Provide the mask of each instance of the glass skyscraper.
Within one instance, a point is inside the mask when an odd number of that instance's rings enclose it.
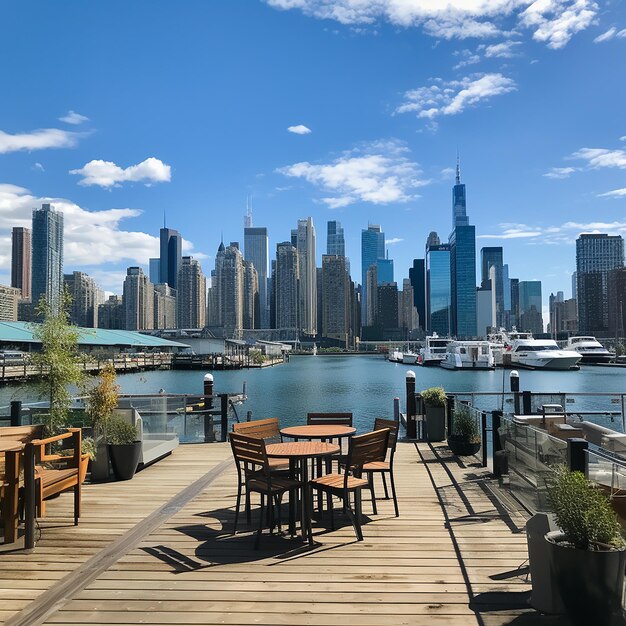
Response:
[[[339,221],[327,221],[327,255],[345,256],[345,246],[344,231]]]
[[[453,188],[453,229],[449,239],[450,253],[451,305],[451,333],[459,338],[476,336],[477,331],[476,276],[476,261],[475,226],[469,224],[469,219],[466,213],[466,192],[465,185],[460,182],[460,166],[457,160],[456,183]]]
[[[385,258],[376,260],[377,272],[377,277],[378,285],[394,282],[394,267],[392,259],[383,259]]]
[[[484,288],[488,286],[489,276],[489,271],[491,267],[495,267],[495,285],[491,285],[491,289],[495,291],[496,309],[496,326],[500,327],[504,326],[504,289],[503,266],[503,247],[483,247],[481,250],[481,286]]]
[[[160,283],[167,284],[175,290],[177,287],[178,273],[182,263],[182,237],[175,229],[163,228],[160,231]]]
[[[413,288],[414,304],[417,310],[419,327],[426,330],[426,303],[425,296],[426,292],[425,277],[425,259],[414,259],[413,263],[413,267],[409,269],[409,274],[410,282]]]
[[[36,307],[43,295],[53,312],[58,312],[63,279],[63,214],[57,211],[49,204],[42,204],[42,208],[33,210],[32,219],[32,302]]]
[[[268,283],[269,256],[268,243],[268,232],[266,227],[244,227],[244,256],[245,260],[251,262],[256,270],[258,278],[259,298],[260,315],[259,316],[261,328],[269,328],[269,306]]]
[[[441,336],[449,336],[451,331],[451,269],[450,246],[446,244],[429,246],[426,251],[426,281],[427,293],[426,297],[427,313],[427,331],[436,333]]]
[[[362,267],[361,294],[361,308],[363,325],[365,325],[368,318],[367,299],[367,272],[371,265],[377,265],[378,259],[384,259],[385,235],[379,225],[368,225],[368,228],[362,230],[361,244],[361,263]]]

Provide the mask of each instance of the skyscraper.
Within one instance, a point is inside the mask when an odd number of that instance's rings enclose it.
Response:
[[[252,263],[257,273],[258,285],[258,313],[260,328],[269,328],[269,304],[268,281],[268,263],[269,257],[267,228],[263,227],[250,227],[244,228],[244,256],[245,260]]]
[[[350,343],[351,330],[350,325],[350,278],[347,270],[346,259],[345,255],[322,255],[322,326],[321,331],[324,337],[340,340],[346,348]]]
[[[176,291],[172,289],[169,285],[160,283],[154,285],[154,329],[172,329],[177,328],[176,319],[177,308],[176,295]]]
[[[178,274],[182,260],[182,237],[176,230],[163,227],[160,231],[160,265],[159,269],[160,273],[160,283],[165,283],[176,290],[177,282]]]
[[[206,279],[198,261],[190,256],[183,256],[177,279],[178,288],[176,297],[177,309],[176,319],[178,328],[201,329],[206,325]]]
[[[451,266],[450,247],[447,243],[428,247],[426,251],[426,276],[427,294],[426,298],[427,308],[427,331],[435,332],[441,336],[450,336],[451,301],[452,297],[450,274]]]
[[[378,276],[378,285],[381,285],[385,283],[390,283],[394,282],[394,265],[392,259],[385,258],[381,258],[376,261]]]
[[[460,182],[460,165],[457,158],[456,183],[453,188],[453,229],[449,239],[450,253],[451,305],[451,333],[459,337],[470,337],[475,336],[477,331],[476,278],[475,226],[469,224],[469,219],[466,213],[466,192],[465,185]]]
[[[254,265],[252,262],[244,260],[243,265],[244,280],[242,309],[243,307],[242,326],[245,329],[252,329],[260,327],[260,294],[258,274]]]
[[[317,335],[317,288],[316,265],[316,238],[312,218],[298,219],[297,238],[297,247],[299,262],[299,319],[302,332],[308,335]]]
[[[160,258],[149,258],[149,277],[150,281],[154,284],[160,284],[161,279],[160,272]]]
[[[345,256],[345,245],[344,232],[340,222],[338,221],[327,221],[327,255]]]
[[[36,307],[43,295],[53,312],[58,311],[63,280],[63,214],[57,211],[49,204],[42,204],[42,208],[33,210],[32,219],[32,304]]]
[[[226,336],[233,336],[243,328],[243,300],[244,276],[243,257],[236,242],[231,242],[227,248],[221,243],[216,256],[216,301],[219,318],[219,326],[223,327]]]
[[[277,244],[274,288],[276,304],[275,303],[276,328],[298,330],[300,326],[299,321],[299,301],[298,297],[299,279],[299,257],[296,249],[289,241]]]
[[[576,243],[576,262],[579,332],[597,334],[608,330],[608,273],[613,270],[624,266],[624,251],[623,240],[621,236],[610,236],[606,234],[581,234]]]
[[[17,288],[21,290],[21,299],[31,301],[31,230],[23,227],[14,227],[12,230],[12,254],[11,277],[11,287]]]
[[[128,267],[127,274],[123,286],[123,296],[125,327],[128,330],[142,330],[153,329],[154,325],[154,287],[140,267]]]
[[[486,287],[490,277],[490,267],[495,268],[495,280],[491,287],[495,294],[496,311],[495,324],[498,328],[504,325],[504,290],[503,267],[503,247],[483,247],[481,250],[481,286]]]
[[[543,333],[542,296],[542,290],[541,281],[519,281],[519,290],[520,330],[531,332],[535,334]]]
[[[367,320],[375,316],[376,311],[368,312],[367,281],[367,273],[370,267],[376,263],[379,259],[384,259],[385,243],[385,236],[380,226],[371,224],[367,228],[362,230],[361,241],[361,267],[362,271],[361,282],[361,315],[363,323],[367,323]]]
[[[98,287],[93,278],[80,271],[76,271],[71,274],[64,274],[64,283],[72,299],[70,309],[70,319],[71,323],[81,327],[94,328],[98,328],[98,309],[99,305],[104,303],[104,293]]]
[[[418,324],[421,329],[426,330],[426,295],[425,272],[425,259],[414,259],[412,268],[409,269],[409,277],[413,290],[414,304],[416,308],[418,317]]]

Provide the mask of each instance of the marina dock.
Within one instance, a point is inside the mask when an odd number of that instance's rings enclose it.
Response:
[[[348,624],[440,624],[496,626],[502,624],[558,624],[555,619],[540,616],[526,606],[530,587],[525,566],[527,555],[523,513],[494,503],[491,479],[473,458],[464,462],[450,455],[442,444],[400,442],[396,457],[400,518],[394,518],[392,501],[382,500],[382,487],[378,486],[379,515],[373,516],[368,496],[364,496],[364,542],[358,544],[347,518],[336,516],[340,526],[333,532],[317,523],[314,532],[316,547],[310,549],[297,540],[264,534],[260,551],[254,551],[250,531],[231,535],[236,489],[236,476],[229,444],[182,445],[169,457],[136,475],[132,481],[83,486],[83,516],[78,527],[71,524],[72,498],[68,493],[49,503],[35,551],[29,555],[15,546],[0,555],[1,621],[12,626],[31,624]]]

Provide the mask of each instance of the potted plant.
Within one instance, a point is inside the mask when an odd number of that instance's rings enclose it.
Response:
[[[108,421],[106,435],[111,462],[115,476],[117,480],[130,480],[134,475],[140,460],[142,445],[138,437],[137,428],[121,417],[113,414]]]
[[[580,472],[570,472],[566,467],[559,467],[547,484],[547,496],[554,513],[559,531],[550,532],[545,537],[550,546],[549,553],[551,577],[567,613],[575,624],[609,624],[612,616],[621,610],[626,562],[626,545],[623,538],[621,527],[607,497]]]
[[[432,387],[420,392],[424,406],[426,425],[426,437],[428,441],[441,441],[445,440],[446,402],[445,390],[441,387]]]
[[[471,416],[469,408],[465,405],[458,405],[453,411],[452,433],[449,433],[447,439],[448,445],[453,454],[460,456],[470,456],[475,454],[479,451],[481,444],[481,440],[478,428],[475,419]]]

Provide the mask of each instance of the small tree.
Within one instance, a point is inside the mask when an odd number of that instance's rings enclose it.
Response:
[[[41,368],[43,376],[41,383],[49,399],[49,413],[44,423],[48,435],[58,434],[62,428],[68,425],[71,400],[70,385],[82,386],[85,375],[80,363],[80,356],[78,350],[78,334],[76,329],[70,325],[68,312],[71,304],[71,297],[66,289],[61,295],[57,311],[42,296],[36,310],[41,323],[32,325],[33,335],[41,342],[41,351],[33,356],[33,362]]]
[[[87,412],[96,438],[106,433],[107,427],[114,410],[117,407],[120,388],[116,381],[116,372],[113,364],[109,362],[100,370],[97,383],[91,387],[88,393],[87,404]]]
[[[253,363],[257,365],[261,365],[265,362],[266,358],[264,354],[260,350],[254,349],[256,350],[250,350],[249,355],[252,360]]]

